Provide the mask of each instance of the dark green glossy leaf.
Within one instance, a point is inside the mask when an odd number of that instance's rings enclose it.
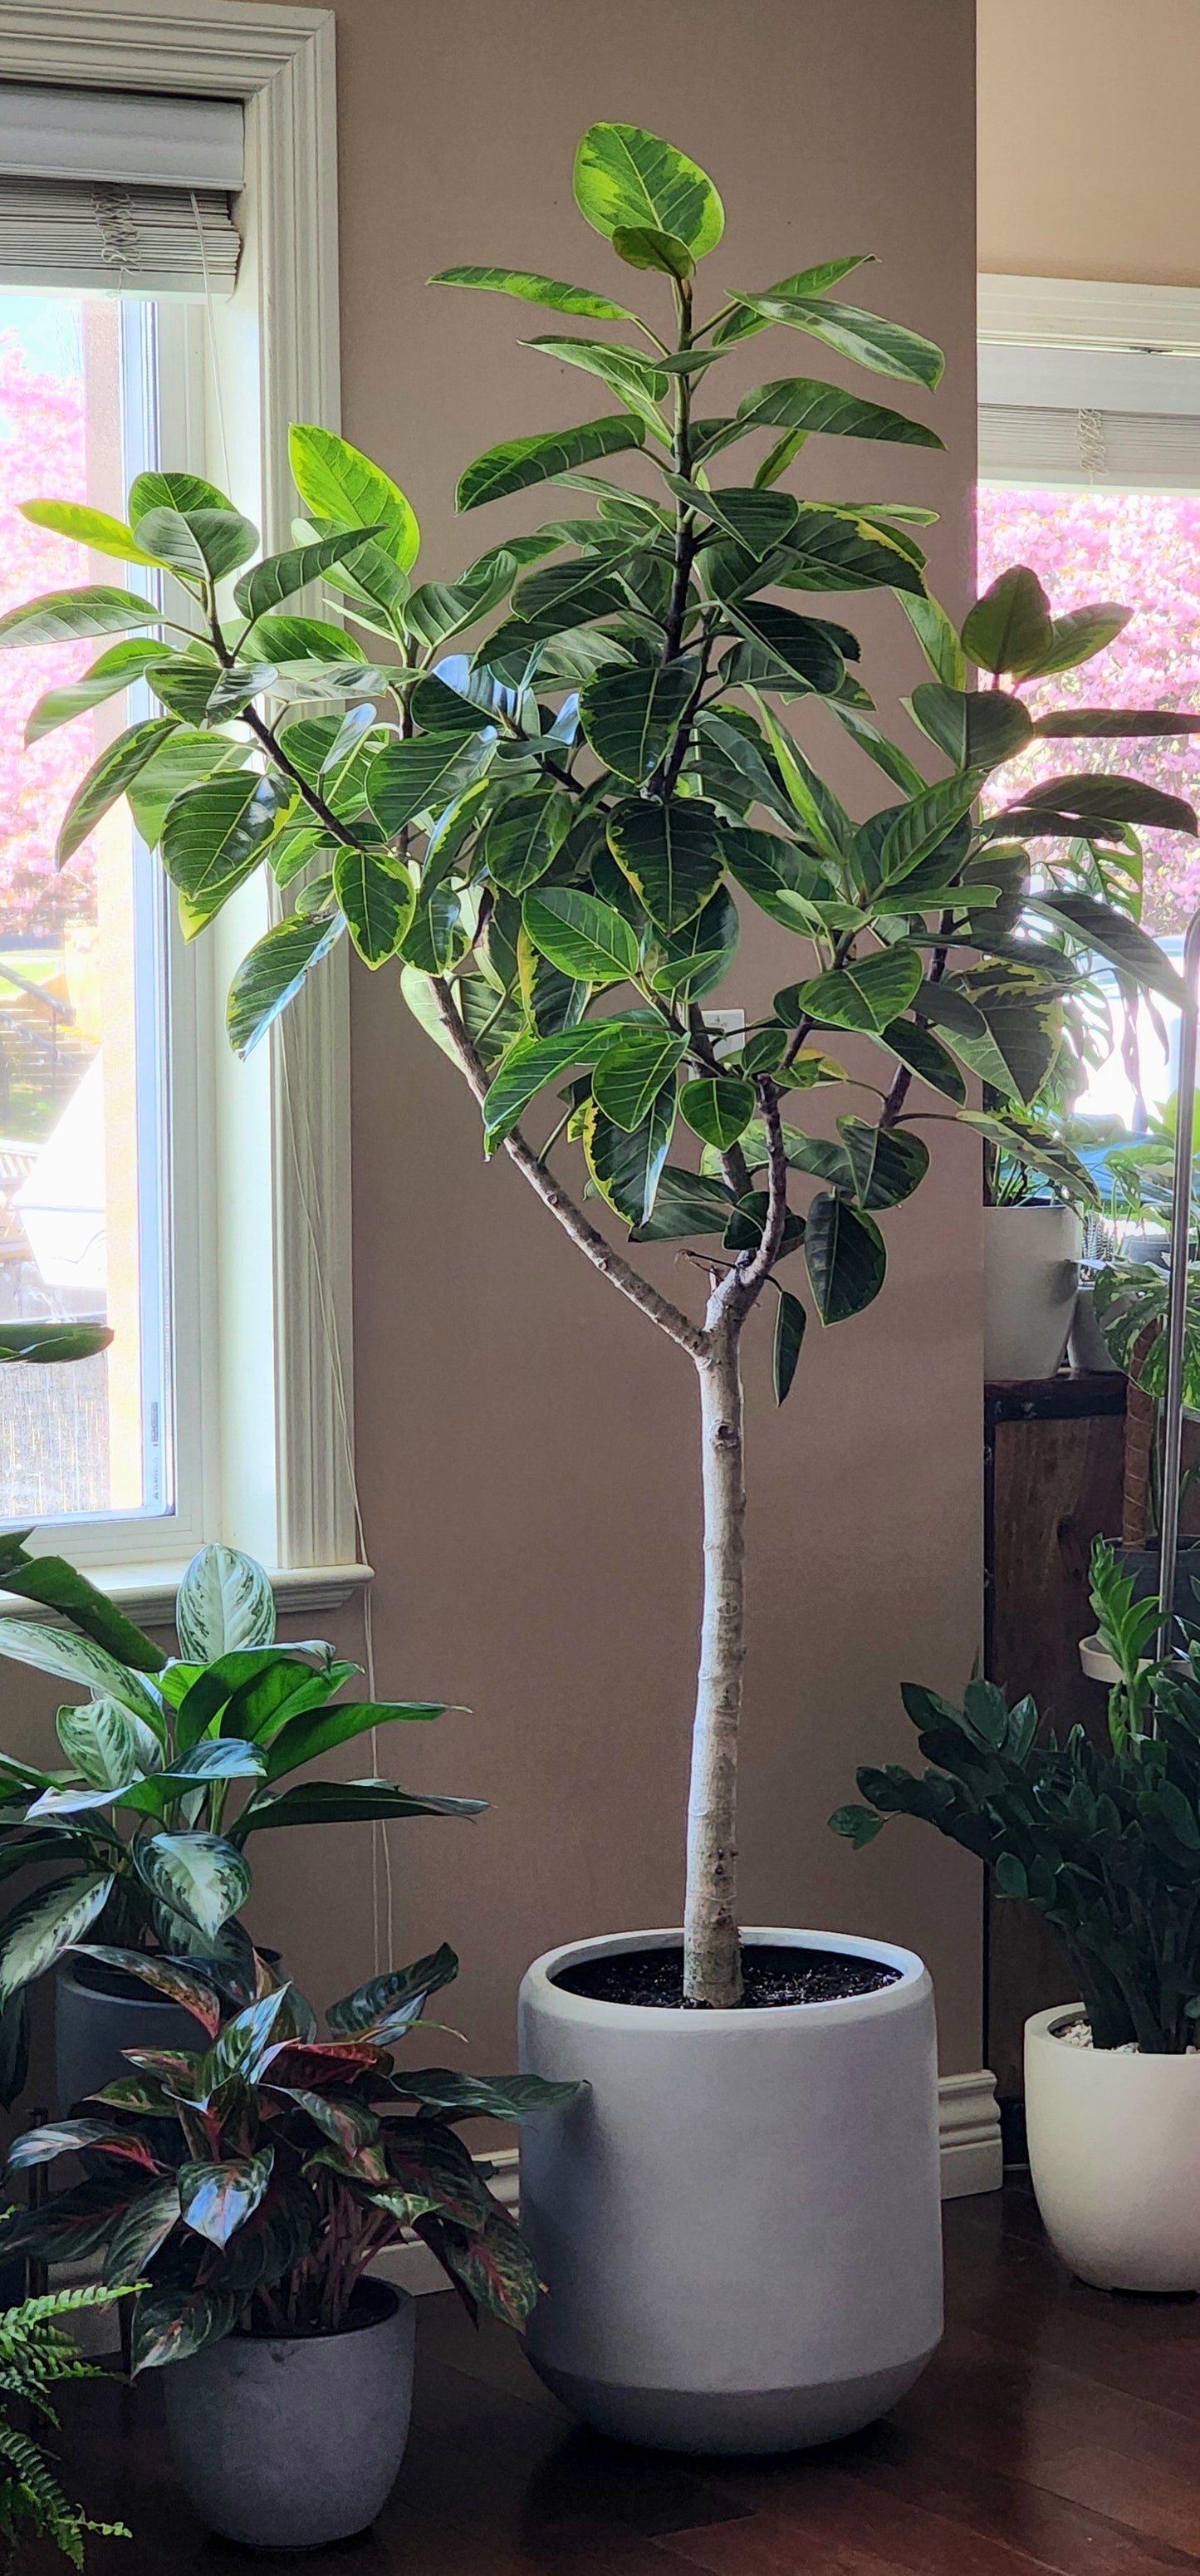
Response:
[[[547,566],[524,576],[513,592],[513,606],[525,633],[535,641],[555,637],[559,633],[626,609],[629,603],[613,577],[599,572],[585,560]]]
[[[781,1406],[790,1390],[802,1345],[807,1319],[806,1311],[800,1300],[790,1293],[777,1287],[777,1305],[773,1341],[773,1384],[776,1403]]]
[[[544,433],[500,443],[477,458],[461,477],[457,492],[457,506],[462,512],[557,476],[604,457],[643,446],[643,428],[625,412],[567,430]],[[4,640],[0,621],[0,643]]]
[[[533,1098],[552,1080],[572,1066],[593,1064],[604,1051],[619,1023],[596,1021],[541,1037],[522,1036],[509,1048],[496,1071],[483,1104],[486,1149],[491,1153],[518,1121]]]
[[[858,254],[824,262],[783,279],[763,292],[772,297],[797,294],[810,296],[825,293],[829,287],[860,266],[871,263],[874,254]],[[759,333],[770,326],[767,320],[742,302],[720,322],[713,336],[715,346],[725,346],[736,340]]]
[[[1132,777],[1085,774],[1047,780],[1024,792],[1019,801],[1006,809],[1004,817],[1034,835],[1039,828],[1038,815],[1063,817],[1081,833],[1098,823],[1143,825],[1197,834],[1196,810],[1186,801]]]
[[[485,1810],[485,1801],[431,1795],[418,1797],[402,1790],[390,1782],[374,1780],[346,1782],[314,1780],[276,1795],[263,1795],[246,1808],[229,1831],[240,1846],[251,1831],[340,1822],[383,1821],[421,1816],[472,1816]]]
[[[541,790],[511,797],[491,814],[482,841],[482,855],[493,884],[518,897],[547,874],[566,838],[573,820],[573,800],[566,792]]]
[[[962,691],[932,680],[916,686],[908,703],[922,729],[952,761],[956,768],[989,768],[1013,756],[1030,740],[1034,729],[1029,714],[1019,699],[1000,690]]]
[[[524,344],[596,376],[622,400],[661,445],[669,446],[670,434],[658,406],[667,392],[668,379],[645,354],[631,349],[568,335],[542,335]]]
[[[555,887],[525,896],[521,916],[529,937],[550,962],[571,978],[601,986],[625,980],[638,971],[639,941],[629,923],[610,906],[575,888]]]
[[[818,380],[786,377],[758,387],[743,397],[736,412],[736,436],[760,427],[782,428],[801,438],[814,434],[830,434],[940,449],[944,443],[933,430],[890,409]]]
[[[897,1018],[887,1024],[878,1034],[880,1043],[932,1088],[959,1105],[966,1103],[966,1086],[963,1077],[948,1050],[929,1029],[910,1019]]]
[[[609,1042],[596,1062],[591,1093],[607,1119],[630,1134],[642,1127],[664,1085],[670,1081],[686,1050],[687,1040],[661,1024],[623,1030]]]
[[[668,934],[683,926],[714,893],[722,875],[722,862],[715,809],[698,799],[676,799],[669,803],[631,797],[619,803],[608,815],[607,838],[614,856],[655,924]]]
[[[660,1175],[653,1213],[647,1222],[635,1229],[632,1238],[636,1242],[724,1234],[733,1204],[732,1196],[722,1182],[666,1163]]]
[[[733,624],[752,644],[760,645],[790,677],[822,694],[831,694],[839,685],[845,672],[842,656],[832,644],[823,626],[769,600],[754,600],[731,605],[728,612]]]
[[[340,849],[333,863],[334,892],[357,952],[368,966],[377,967],[395,955],[415,910],[416,894],[407,872],[387,854],[357,846]]]
[[[480,732],[472,742],[453,735],[432,735],[389,745],[375,756],[368,772],[366,786],[371,809],[382,829],[391,837],[420,814],[443,807],[472,780],[488,756],[488,746]]]
[[[850,1115],[838,1117],[838,1130],[854,1170],[854,1203],[872,1210],[897,1205],[913,1193],[927,1173],[930,1159],[928,1148],[911,1130],[899,1127],[890,1130]]]
[[[851,1318],[872,1302],[883,1286],[887,1258],[882,1236],[872,1217],[837,1196],[820,1192],[808,1208],[804,1250],[811,1286],[822,1323],[828,1325]]]
[[[1125,915],[1089,896],[1055,891],[1051,894],[1030,896],[1032,907],[1106,958],[1142,988],[1157,991],[1177,1004],[1183,999],[1181,979],[1157,942]]]
[[[685,656],[664,666],[637,665],[627,670],[601,672],[588,682],[580,695],[579,716],[586,737],[598,757],[619,776],[639,784],[647,782],[665,758],[698,685],[699,664]]]
[[[223,2160],[185,2162],[178,2171],[178,2204],[184,2226],[223,2251],[231,2236],[253,2215],[265,2196],[274,2166],[274,2150],[270,2143],[254,2154]]]
[[[258,546],[258,531],[247,519],[231,508],[202,507],[186,512],[168,505],[156,505],[135,522],[135,538],[157,561],[169,566],[185,580],[219,580],[248,560]]]
[[[993,676],[1007,674],[1022,677],[1037,669],[1051,648],[1053,632],[1048,600],[1036,573],[1028,566],[1014,566],[999,576],[971,609],[961,631],[962,648],[968,659]]]
[[[379,2029],[410,2013],[414,2004],[418,2012],[429,1994],[445,1987],[456,1978],[459,1963],[455,1952],[444,1943],[436,1950],[401,1970],[392,1970],[372,1979],[327,2009],[326,2020],[330,2031],[337,2037],[373,2036]]]
[[[688,1125],[707,1143],[723,1151],[738,1140],[754,1115],[757,1096],[752,1082],[733,1074],[694,1079],[683,1086],[679,1099],[679,1108]]]
[[[588,1102],[583,1114],[582,1135],[589,1172],[602,1197],[631,1227],[644,1228],[653,1213],[659,1181],[668,1152],[675,1114],[673,1089],[658,1093],[645,1123],[630,1135],[606,1116],[594,1100]]]
[[[916,950],[907,946],[888,947],[807,980],[794,990],[800,1011],[819,1023],[877,1034],[911,1004],[921,983],[921,960]],[[785,996],[776,996],[775,1009],[786,1021]]]
[[[1051,619],[1051,644],[1027,676],[1043,677],[1077,666],[1106,648],[1127,625],[1133,612],[1117,604],[1105,602],[1092,604]]]

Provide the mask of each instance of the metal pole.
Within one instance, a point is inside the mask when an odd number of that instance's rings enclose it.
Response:
[[[1167,1358],[1161,1479],[1159,1623],[1157,1652],[1163,1657],[1169,1650],[1174,1622],[1173,1605],[1178,1536],[1186,1313],[1190,1241],[1200,968],[1200,910],[1191,917],[1186,934],[1183,960],[1184,1002],[1181,1012],[1167,1326]]]

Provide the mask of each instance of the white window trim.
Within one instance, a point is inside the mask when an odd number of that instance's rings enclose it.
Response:
[[[288,424],[298,418],[340,425],[334,21],[332,11],[203,0],[0,0],[0,78],[242,99],[246,112],[247,179],[262,331],[260,381],[264,545],[271,551],[288,543],[293,498],[287,459]],[[283,1599],[331,1603],[371,1576],[358,1560],[350,1418],[352,1366],[348,964],[338,951],[271,1040],[268,1179],[274,1229],[273,1532],[254,1498],[255,1441],[264,1428],[252,1357],[237,1350],[234,1330],[220,1372],[221,1536],[247,1545],[279,1571]],[[102,1567],[107,1586],[149,1616],[170,1606],[177,1566],[115,1563],[106,1547]],[[250,1106],[249,1077],[230,1060],[218,1074],[217,1117],[238,1122],[238,1081]],[[287,1094],[302,1107],[306,1188],[300,1189],[287,1114]],[[237,1227],[237,1176],[217,1223],[227,1251]],[[145,1523],[128,1545],[150,1554]],[[234,1321],[232,1263],[225,1312]]]

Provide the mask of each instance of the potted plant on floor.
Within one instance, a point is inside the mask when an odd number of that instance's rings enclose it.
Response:
[[[826,1327],[858,1314],[884,1286],[882,1215],[921,1183],[930,1121],[961,1118],[1011,1144],[1008,1109],[1032,1100],[1061,1047],[1065,998],[1095,951],[1170,994],[1175,973],[1128,916],[1079,883],[1078,865],[1143,818],[1194,831],[1192,809],[1121,777],[1063,777],[978,811],[992,771],[1036,733],[1112,732],[1110,714],[1031,718],[1003,679],[1084,661],[1125,622],[1121,609],[1051,616],[1031,572],[995,583],[960,637],[924,588],[920,509],[796,500],[779,482],[812,434],[927,448],[941,444],[923,420],[807,375],[777,377],[715,411],[708,381],[731,350],[775,325],[883,377],[935,387],[941,354],[916,332],[842,301],[835,290],[861,260],[840,257],[700,310],[694,272],[723,231],[718,192],[687,155],[633,125],[595,125],[579,145],[574,188],[583,216],[674,319],[668,336],[613,295],[516,268],[455,268],[440,283],[508,294],[586,326],[534,346],[600,380],[614,407],[580,426],[506,441],[466,467],[458,491],[464,512],[549,483],[574,515],[491,544],[455,582],[416,579],[417,521],[400,488],[352,446],[317,426],[293,431],[293,468],[305,511],[292,550],[248,569],[254,535],[216,488],[164,473],[137,479],[117,544],[172,570],[190,598],[195,634],[146,668],[166,713],[126,732],[89,777],[66,833],[127,790],[177,887],[189,936],[264,862],[296,906],[245,958],[229,996],[230,1040],[246,1053],[343,936],[371,967],[399,960],[406,1001],[481,1104],[485,1152],[504,1155],[579,1252],[697,1374],[703,1464],[705,1597],[693,1745],[684,1926],[550,1953],[526,1980],[521,2019],[528,2065],[591,2082],[587,2100],[533,2125],[523,2158],[523,2211],[555,2292],[532,2317],[528,2346],[541,2373],[594,2423],[654,2443],[753,2450],[824,2438],[864,2422],[912,2381],[941,2330],[932,1989],[919,1960],[879,1943],[738,1925],[735,1806],[744,1627],[743,1333],[772,1308],[775,1396],[792,1389],[810,1307]],[[950,764],[934,784],[879,727],[851,630],[824,614],[831,591],[891,590],[910,619],[930,673],[913,691],[914,749]],[[735,956],[740,895],[782,932],[776,1002],[720,1052],[704,1004]],[[847,732],[887,779],[886,804],[860,822],[840,803],[779,708]],[[703,1311],[679,1306],[611,1239],[606,1210],[641,1243],[687,1244]],[[195,784],[155,815],[152,784],[165,741],[195,764]],[[316,577],[340,594],[347,624],[277,612]],[[0,619],[0,643],[37,642],[47,613],[35,602]],[[152,626],[155,603],[105,593],[104,616]],[[766,440],[751,478],[724,480],[729,450]],[[95,632],[95,600],[83,590],[53,612]],[[968,1074],[993,1086],[1000,1109],[967,1109]],[[349,711],[287,716],[328,693]],[[967,657],[997,685],[968,691]]]
[[[52,1772],[0,1755],[0,1870],[11,1881],[32,1873],[37,1883],[0,1921],[0,1997],[7,2040],[1,2099],[13,2101],[25,2080],[27,1994],[33,1982],[55,1969],[58,2100],[63,2110],[114,2075],[128,2045],[177,2046],[190,2035],[186,2018],[167,1985],[151,1993],[105,1954],[114,1944],[173,1958],[217,1961],[226,1991],[246,2002],[254,1991],[254,1954],[240,1917],[252,1885],[246,1847],[252,1833],[314,1824],[481,1812],[477,1800],[415,1795],[386,1780],[294,1779],[320,1755],[394,1721],[429,1721],[443,1713],[439,1705],[339,1699],[360,1668],[320,1642],[277,1645],[272,1587],[261,1566],[239,1551],[212,1546],[195,1556],[176,1595],[177,1658],[168,1655],[63,1559],[28,1555],[22,1533],[0,1540],[0,1584],[62,1614],[65,1624],[0,1617],[0,1655],[34,1666],[88,1695],[57,1713],[66,1767]],[[48,1862],[64,1872],[46,1881]]]
[[[1200,2001],[1200,1645],[1191,1645],[1185,1662],[1161,1665],[1153,1657],[1158,1599],[1140,1599],[1106,1541],[1097,1541],[1092,1556],[1092,1595],[1100,1642],[1118,1675],[1109,1697],[1108,1746],[1097,1748],[1077,1725],[1062,1743],[1039,1734],[1037,1709],[1027,1697],[1010,1710],[995,1685],[975,1679],[960,1709],[912,1684],[902,1694],[930,1767],[919,1778],[898,1765],[860,1768],[856,1784],[867,1805],[838,1809],[831,1826],[861,1849],[897,1814],[919,1815],[992,1867],[997,1895],[1032,1904],[1060,1935],[1081,1997],[1033,2016],[1026,2028],[1025,2083],[1031,2172],[1042,2216],[1057,2250],[1083,2280],[1107,2289],[1186,2292],[1200,2290],[1200,2059],[1195,2046]]]
[[[1135,1578],[1135,1595],[1159,1594],[1162,1407],[1166,1389],[1170,1246],[1174,1224],[1173,1164],[1177,1102],[1173,1097],[1150,1123],[1148,1135],[1113,1156],[1113,1167],[1126,1215],[1161,1238],[1161,1246],[1143,1243],[1139,1259],[1132,1247],[1116,1252],[1097,1276],[1094,1289],[1095,1318],[1113,1365],[1125,1371],[1128,1380],[1123,1452],[1122,1513],[1119,1547],[1122,1563]],[[1200,1412],[1200,1296],[1192,1247],[1189,1243],[1183,1354],[1183,1402],[1193,1418]],[[1179,1540],[1173,1601],[1177,1615],[1189,1621],[1197,1615],[1193,1580],[1200,1568],[1200,1541],[1193,1536]],[[1180,1479],[1181,1508],[1200,1471],[1194,1462]],[[1188,1222],[1194,1232],[1198,1214],[1193,1200]]]
[[[307,2001],[258,1957],[254,2000],[237,2010],[204,1968],[167,1968],[135,1951],[106,1955],[183,2006],[191,2022],[192,2047],[129,2051],[129,2073],[101,2090],[82,2117],[26,2133],[10,2152],[16,2170],[82,2153],[86,2180],[0,2223],[0,2252],[18,2250],[48,2261],[102,2252],[106,2278],[143,2277],[132,2326],[133,2371],[166,2366],[167,2419],[173,2455],[190,2500],[215,2532],[252,2547],[314,2548],[365,2529],[384,2503],[405,2452],[411,2397],[414,2301],[369,2271],[410,2230],[431,2249],[467,2305],[520,2325],[538,2293],[538,2270],[518,2228],[490,2194],[456,2127],[471,2116],[517,2120],[567,2102],[578,2088],[522,2076],[486,2080],[439,2067],[405,2070],[398,2057],[431,1997],[455,1977],[458,1961],[447,1946],[406,1968],[377,1977],[327,2010],[325,2038]]]

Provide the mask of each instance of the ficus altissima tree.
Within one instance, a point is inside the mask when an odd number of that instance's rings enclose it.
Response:
[[[171,581],[167,601],[98,586],[30,603],[2,621],[4,644],[117,635],[91,673],[38,709],[38,734],[139,679],[159,704],[104,753],[70,805],[59,841],[64,862],[121,792],[164,861],[192,936],[263,863],[292,908],[244,959],[229,997],[229,1036],[244,1054],[345,935],[372,969],[399,961],[405,1000],[479,1100],[486,1154],[504,1153],[581,1253],[697,1371],[703,1456],[705,1584],[688,1836],[684,1985],[696,2004],[736,2005],[741,1978],[735,1883],[736,1762],[744,1644],[743,1332],[757,1308],[774,1305],[774,1392],[788,1396],[811,1307],[826,1327],[861,1312],[884,1284],[883,1214],[921,1183],[933,1117],[966,1118],[1036,1162],[1043,1143],[1026,1110],[1056,1060],[1092,951],[1169,992],[1174,972],[1136,925],[1139,821],[1194,830],[1186,804],[1119,776],[1058,777],[1014,801],[988,782],[1034,732],[1018,684],[1083,661],[1113,639],[1128,613],[1105,605],[1055,619],[1031,571],[1004,574],[957,632],[925,589],[919,508],[803,500],[781,486],[811,436],[937,448],[925,423],[819,378],[783,374],[716,409],[722,361],[774,325],[880,376],[935,388],[943,359],[918,333],[839,300],[853,256],[700,305],[696,271],[723,235],[719,194],[686,155],[634,126],[594,125],[574,166],[579,211],[653,297],[654,323],[611,294],[504,267],[456,267],[435,284],[505,293],[573,323],[530,344],[600,380],[614,407],[582,425],[503,442],[466,467],[457,494],[465,514],[545,484],[566,491],[573,514],[492,544],[455,581],[415,580],[418,526],[403,492],[356,449],[316,426],[293,431],[293,470],[305,513],[289,552],[253,564],[256,534],[219,491],[190,475],[139,476],[125,525],[43,501],[28,516]],[[823,613],[827,593],[894,591],[929,670],[908,703],[935,781],[879,729],[851,631]],[[782,936],[776,1002],[732,1050],[718,1042],[703,1007],[737,950],[739,898],[765,911]],[[884,774],[887,803],[853,819],[793,734],[815,698]],[[632,1245],[675,1237],[701,1261],[702,1312],[668,1299],[586,1209],[588,1197],[624,1222]],[[804,1094],[847,1079],[834,1050],[847,1031],[873,1041],[880,1079],[853,1087],[832,1139],[803,1125]],[[1139,718],[1071,712],[1038,720],[1041,734],[1139,731]],[[335,620],[290,605],[319,578],[341,603]],[[746,440],[758,462],[734,480],[726,460]],[[987,1084],[987,1110],[967,1107],[967,1076]],[[968,664],[993,685],[967,690]]]

